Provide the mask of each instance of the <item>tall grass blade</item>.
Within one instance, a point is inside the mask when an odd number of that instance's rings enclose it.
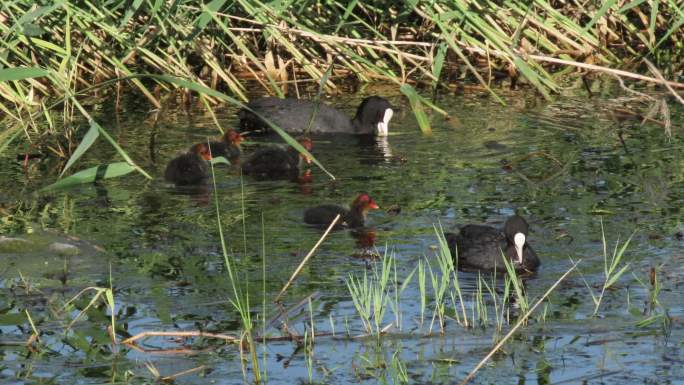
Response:
[[[653,52],[653,44],[655,44],[656,30],[656,23],[658,14],[659,6],[660,1],[653,1],[649,4],[651,4],[651,11],[649,25],[648,29],[649,35],[649,41],[651,44],[651,52]]]
[[[58,181],[41,189],[40,191],[47,191],[64,188],[71,187],[75,185],[94,182],[101,179],[108,179],[118,177],[129,173],[137,169],[126,162],[117,162],[109,164],[97,166],[86,169],[61,179]]]
[[[221,9],[221,8],[226,2],[226,0],[214,0],[209,3],[205,5],[202,13],[196,20],[194,29],[188,38],[188,40],[194,39],[208,24],[212,19],[214,14]]]
[[[95,121],[91,121],[90,128],[77,147],[67,162],[60,175],[61,178],[67,170],[89,149],[99,136],[99,125]]]
[[[400,88],[401,92],[406,95],[408,99],[417,121],[420,128],[422,132],[426,134],[431,134],[432,130],[430,126],[429,120],[422,106],[421,100],[419,96],[415,90],[411,85],[407,84],[403,84]]]
[[[445,60],[448,49],[448,44],[444,43],[439,44],[437,52],[434,58],[432,69],[432,73],[435,79],[433,82],[433,89],[437,88],[439,84],[439,79],[441,75]]]
[[[0,81],[14,81],[23,80],[31,78],[44,77],[49,75],[49,71],[36,67],[15,67],[13,68],[8,68],[0,69]]]
[[[220,207],[214,167],[212,163],[210,163],[213,190],[217,225],[225,267],[229,278],[233,293],[233,298],[230,298],[230,302],[240,315],[242,326],[244,329],[244,336],[247,340],[251,359],[255,382],[260,384],[262,373],[260,368],[256,345],[254,344],[252,332],[254,326],[251,317],[248,285],[246,291],[243,292],[238,279],[238,272],[228,255],[228,249],[223,230],[220,212]]]
[[[346,8],[344,13],[341,18],[336,28],[335,29],[334,33],[337,34],[346,21],[352,13],[357,4],[358,0],[353,0],[351,1],[350,1]]]
[[[601,7],[594,15],[590,21],[585,25],[581,31],[581,35],[583,35],[596,24],[596,22],[602,18],[606,13],[616,2],[616,0],[608,0],[603,3]]]
[[[324,92],[326,84],[331,73],[333,68],[333,64],[330,64],[324,74],[319,83],[319,88],[316,96],[313,101],[314,103],[314,107],[311,114],[305,133],[308,135],[310,132],[318,112],[320,103],[320,99]]]
[[[119,25],[119,28],[124,28],[128,23],[131,18],[138,10],[142,4],[144,0],[134,0],[127,9]]]

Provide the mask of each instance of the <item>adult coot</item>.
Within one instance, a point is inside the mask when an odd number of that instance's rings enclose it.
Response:
[[[244,138],[237,132],[235,130],[229,129],[224,134],[221,141],[213,141],[209,142],[209,147],[213,158],[221,156],[229,160],[232,164],[237,163],[241,152],[240,144]]]
[[[388,135],[388,126],[393,114],[390,103],[382,97],[372,96],[364,99],[357,109],[355,117],[351,120],[341,112],[323,103],[319,103],[315,118],[311,126],[310,133],[340,133],[360,135],[373,135],[384,136]],[[253,111],[267,119],[289,133],[304,133],[307,129],[316,104],[312,101],[289,98],[283,99],[268,97],[250,102],[247,107],[252,110],[241,109],[239,113],[241,131],[249,131],[260,130],[268,133],[271,128],[260,118]]]
[[[509,260],[517,271],[536,271],[540,264],[538,257],[527,241],[528,224],[521,216],[513,215],[506,220],[502,231],[493,227],[480,225],[469,225],[463,226],[458,234],[450,233],[445,233],[445,237],[454,258],[458,259],[458,267],[464,269],[490,270],[505,271],[505,266],[503,262],[502,252]]]
[[[208,165],[207,161],[212,159],[206,143],[199,143],[194,145],[185,153],[179,155],[171,160],[166,167],[164,175],[166,180],[177,185],[193,185],[202,183],[207,175]]]
[[[294,148],[290,146],[286,149],[280,146],[270,146],[257,151],[248,158],[242,165],[242,173],[265,179],[288,178],[295,178],[299,175],[300,167],[303,162],[310,164],[312,159],[300,153]],[[313,143],[308,137],[301,137],[297,140],[307,151],[311,151]]]
[[[320,226],[328,226],[339,213],[341,217],[336,227],[343,227],[356,228],[364,226],[366,217],[369,210],[379,208],[376,202],[366,193],[360,193],[352,203],[350,209],[337,205],[330,204],[322,205],[307,209],[304,213],[304,222],[308,224]]]

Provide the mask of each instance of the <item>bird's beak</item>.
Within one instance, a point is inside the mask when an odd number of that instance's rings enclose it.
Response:
[[[379,207],[377,203],[375,201],[371,200],[368,205],[369,209],[379,209]]]
[[[517,263],[522,264],[523,262],[523,249],[525,242],[525,238],[526,240],[525,234],[521,233],[516,233],[514,237],[514,243],[516,252],[518,259]]]
[[[393,109],[389,108],[385,110],[385,113],[383,117],[383,120],[377,124],[378,131],[377,134],[379,136],[387,136],[388,134],[389,123],[393,115]]]

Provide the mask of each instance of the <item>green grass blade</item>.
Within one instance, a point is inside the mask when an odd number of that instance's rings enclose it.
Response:
[[[319,88],[315,98],[313,101],[314,103],[314,107],[309,120],[305,133],[308,135],[314,122],[319,109],[320,99],[321,96],[324,92],[325,86],[332,71],[333,66],[331,63],[321,79],[319,83]]]
[[[513,59],[514,63],[517,68],[542,94],[546,100],[550,100],[550,96],[546,88],[542,83],[541,78],[538,73],[533,70],[526,62],[516,55]]]
[[[204,10],[200,16],[197,19],[195,23],[195,27],[193,31],[188,38],[188,40],[191,40],[199,34],[208,24],[212,20],[213,16],[226,2],[226,0],[213,0],[208,4],[204,6]]]
[[[620,8],[617,12],[619,14],[623,14],[632,9],[646,2],[648,0],[635,0]]]
[[[604,16],[609,9],[616,3],[616,0],[609,0],[605,2],[604,2],[600,9],[598,10],[594,16],[585,26],[582,30],[581,33],[583,35],[600,19]]]
[[[659,1],[655,1],[651,2],[651,11],[648,30],[650,39],[649,40],[652,45],[655,43],[656,24],[658,13],[659,5]]]
[[[357,4],[358,0],[352,0],[347,6],[344,13],[337,26],[335,29],[334,34],[337,34],[348,18],[352,13]]]
[[[681,31],[681,26],[684,25],[684,7],[678,8],[677,3],[670,1],[670,7],[678,14],[678,18],[674,23],[670,22],[671,26],[660,39],[657,43],[653,48],[653,50],[657,49],[661,44],[671,38],[671,35],[676,31]]]
[[[419,96],[415,90],[410,84],[404,84],[400,87],[400,91],[406,95],[408,99],[417,121],[420,128],[423,133],[428,134],[432,132],[430,125],[429,120],[424,110]]]
[[[21,27],[28,23],[31,23],[55,10],[57,8],[61,7],[62,3],[58,2],[50,6],[42,6],[38,7],[34,10],[26,13],[19,18],[16,23],[15,28]]]
[[[217,157],[212,157],[211,161],[209,162],[213,165],[222,164],[231,165],[230,161],[229,161],[224,157],[221,156]]]
[[[127,8],[126,12],[119,25],[120,30],[121,29],[125,27],[130,19],[132,17],[142,4],[144,0],[134,0],[132,4]]]
[[[0,69],[0,81],[12,81],[23,80],[31,78],[43,77],[48,76],[49,72],[46,70],[36,67],[17,67],[11,68]]]
[[[123,157],[126,162],[148,179],[152,179],[152,177],[140,167],[131,159],[123,148],[93,119],[85,108],[78,101],[73,95],[70,95],[69,98],[75,107],[80,111],[82,115],[86,117],[90,123],[91,128],[93,126],[97,127],[99,133],[112,145],[119,155]]]
[[[64,178],[52,184],[41,189],[40,191],[47,191],[64,188],[86,183],[91,183],[97,180],[104,179],[108,179],[124,175],[136,170],[136,168],[126,162],[118,162],[109,164],[97,166],[86,169]]]
[[[448,45],[443,42],[439,46],[436,54],[434,58],[432,71],[433,75],[436,79],[433,84],[433,88],[436,89],[439,83],[439,81],[448,49]]]
[[[610,288],[625,272],[626,270],[630,265],[631,264],[627,263],[618,271],[612,274],[605,284],[604,287],[606,289]]]
[[[99,125],[95,121],[91,121],[90,128],[77,147],[67,162],[64,168],[60,174],[60,177],[63,176],[66,171],[88,150],[96,140],[99,135]]]

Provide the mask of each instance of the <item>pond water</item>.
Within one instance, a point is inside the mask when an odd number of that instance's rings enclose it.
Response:
[[[0,273],[0,379],[3,384],[145,383],[155,380],[149,366],[165,377],[198,368],[175,379],[177,383],[241,384],[244,375],[238,346],[205,339],[150,338],[139,342],[139,350],[123,345],[112,347],[106,330],[111,321],[102,300],[69,328],[69,322],[88,304],[94,292],[87,292],[66,315],[60,307],[86,287],[113,287],[117,328],[126,332],[199,330],[235,335],[241,331],[240,316],[230,302],[233,290],[224,263],[216,217],[217,199],[226,240],[243,291],[248,291],[254,320],[261,336],[264,301],[268,320],[280,309],[272,301],[323,231],[302,224],[303,209],[322,203],[349,203],[359,191],[368,191],[381,207],[368,215],[378,253],[393,255],[398,279],[402,284],[420,261],[428,261],[437,272],[435,225],[448,229],[467,223],[487,223],[499,226],[514,211],[524,215],[532,227],[529,239],[543,260],[540,271],[525,282],[529,299],[538,298],[580,258],[579,268],[558,286],[530,320],[479,372],[472,383],[559,384],[563,383],[660,384],[684,383],[683,319],[684,251],[682,212],[684,198],[681,106],[672,105],[673,135],[669,140],[658,125],[639,126],[640,121],[616,121],[609,111],[626,101],[618,97],[563,96],[552,103],[521,94],[511,94],[506,108],[478,96],[448,96],[437,101],[453,116],[449,120],[433,115],[433,135],[422,135],[405,99],[395,93],[387,96],[397,107],[386,142],[363,142],[351,137],[314,137],[314,154],[336,178],[335,182],[315,167],[311,183],[241,179],[233,168],[216,167],[216,189],[180,190],[162,182],[163,166],[176,152],[217,133],[210,115],[202,112],[165,112],[156,118],[132,101],[120,115],[104,109],[96,117],[142,167],[156,177],[151,182],[136,174],[46,194],[30,194],[58,178],[55,161],[33,162],[26,171],[15,159],[21,149],[7,151],[0,157],[0,201],[3,235],[27,239],[31,245],[2,249]],[[455,321],[451,301],[443,334],[435,323],[428,334],[435,296],[428,276],[425,321],[421,326],[418,274],[412,275],[400,297],[401,329],[393,326],[383,338],[346,338],[366,333],[346,286],[350,275],[361,277],[375,262],[358,256],[363,241],[337,230],[327,237],[282,299],[285,309],[305,301],[289,314],[288,328],[295,335],[304,335],[312,323],[317,336],[311,350],[285,339],[257,345],[261,368],[271,384],[335,383],[453,383],[465,377],[514,323],[517,306],[510,307],[511,321],[498,333],[491,318],[495,312],[491,296],[485,295],[490,321],[469,329]],[[591,295],[600,293],[604,268],[601,219],[610,251],[635,233],[625,253],[626,272],[604,296],[596,317]],[[76,164],[77,169],[113,161],[117,153],[102,139]],[[652,267],[662,288],[652,313],[669,315],[644,326]],[[476,307],[477,273],[458,273],[468,312]],[[363,95],[349,95],[331,101],[351,115]],[[224,128],[236,126],[235,110],[225,106],[216,115]],[[46,246],[54,242],[72,243],[81,248],[77,255],[66,255]],[[33,349],[22,345],[32,333],[26,310],[40,333],[40,341]],[[243,148],[246,153],[275,138],[249,137]],[[395,313],[388,308],[382,326],[395,321]],[[270,326],[268,337],[286,335]],[[246,378],[253,378],[252,366],[247,362]]]

